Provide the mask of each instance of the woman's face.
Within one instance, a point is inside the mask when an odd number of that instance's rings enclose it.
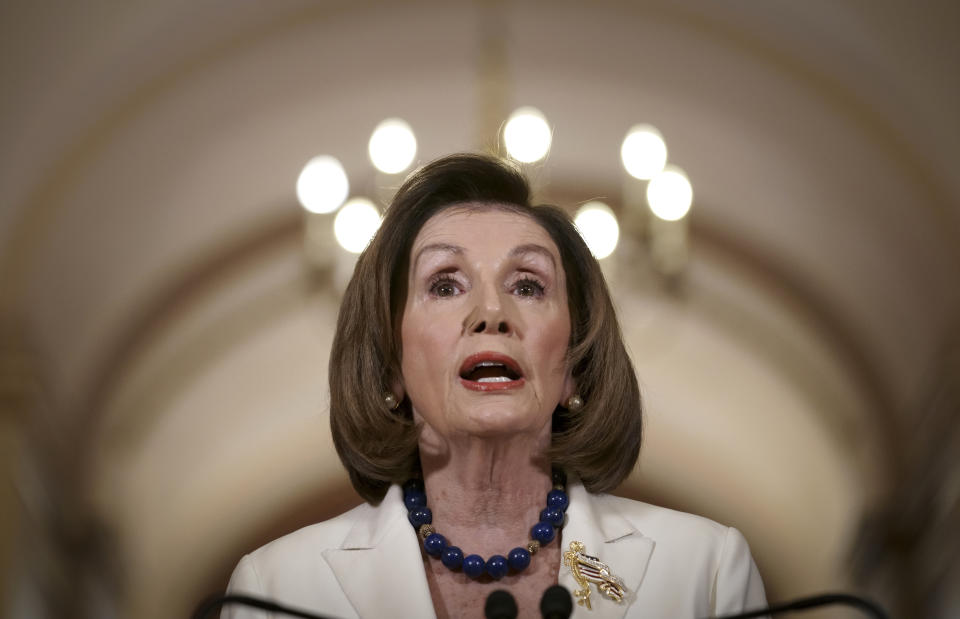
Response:
[[[570,326],[565,278],[559,251],[547,232],[530,217],[498,209],[481,207],[473,210],[452,208],[434,215],[423,227],[412,245],[407,298],[401,326],[403,382],[416,416],[443,437],[543,433],[558,402],[570,395],[571,383],[566,365]]]

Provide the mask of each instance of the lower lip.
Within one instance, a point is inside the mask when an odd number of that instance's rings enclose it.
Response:
[[[522,387],[526,381],[522,378],[515,380],[503,382],[482,382],[472,381],[462,378],[458,379],[464,387],[471,390],[481,392],[488,392],[501,391],[515,389]]]

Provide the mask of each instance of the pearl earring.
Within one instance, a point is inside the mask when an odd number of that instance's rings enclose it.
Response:
[[[569,410],[573,412],[578,412],[583,408],[584,404],[583,400],[579,394],[574,394],[567,399],[565,403],[565,407]]]
[[[391,392],[386,392],[383,399],[388,409],[392,411],[397,409],[400,403],[396,396]]]

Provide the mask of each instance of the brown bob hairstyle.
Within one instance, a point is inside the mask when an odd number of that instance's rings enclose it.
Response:
[[[529,186],[521,172],[502,160],[483,155],[459,154],[437,159],[412,174],[398,190],[375,237],[360,256],[342,302],[329,363],[330,419],[334,444],[357,492],[369,502],[380,502],[391,483],[401,483],[419,471],[418,428],[412,421],[411,403],[407,397],[396,410],[390,411],[383,400],[392,385],[401,384],[401,325],[406,299],[411,246],[423,225],[436,213],[452,207],[472,209],[504,209],[530,217],[544,228],[558,247],[566,277],[571,330],[567,362],[584,405],[577,413],[558,406],[553,417],[550,462],[578,476],[590,492],[612,491],[630,472],[638,459],[642,432],[642,406],[634,369],[624,346],[615,313],[600,267],[567,215],[555,206],[529,204]]]

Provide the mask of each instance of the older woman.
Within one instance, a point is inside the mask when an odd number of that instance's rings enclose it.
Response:
[[[695,617],[764,605],[763,586],[743,537],[735,530],[701,518],[605,494],[615,488],[635,466],[641,442],[641,406],[638,386],[599,266],[564,212],[552,206],[530,206],[527,181],[509,165],[483,155],[455,155],[432,162],[411,176],[398,191],[375,238],[361,256],[341,307],[330,363],[331,423],[336,448],[364,504],[334,519],[294,532],[242,558],[228,588],[337,617],[481,617],[487,596],[496,588],[512,592],[521,616],[538,616],[542,592],[558,582],[576,595],[575,617]]]

